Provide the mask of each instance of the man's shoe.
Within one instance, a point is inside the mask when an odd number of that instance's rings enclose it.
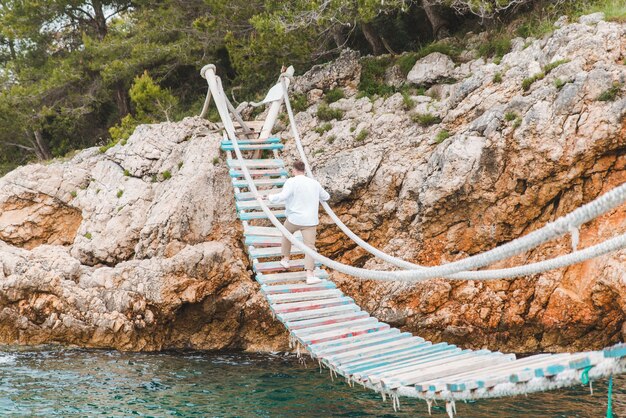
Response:
[[[290,269],[291,267],[289,261],[282,259],[279,262],[280,265],[286,269]]]
[[[321,283],[323,281],[319,278],[314,276],[308,276],[306,281],[307,285],[312,285]]]

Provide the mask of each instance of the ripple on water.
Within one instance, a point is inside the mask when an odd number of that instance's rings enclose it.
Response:
[[[0,354],[0,416],[125,416],[292,417],[400,417],[428,416],[425,402],[402,399],[402,410],[394,414],[389,402],[383,403],[377,395],[361,388],[350,388],[341,381],[331,382],[327,373],[322,373],[309,361],[308,368],[303,368],[295,357],[281,354],[259,355],[240,353],[127,353],[56,348],[31,349],[4,347]],[[552,392],[521,397],[456,404],[460,417],[490,418],[495,417],[604,417],[606,405],[606,382],[595,382],[595,396],[590,396],[587,388],[578,387]],[[615,379],[614,410],[617,416],[626,416],[626,378]],[[433,408],[433,416],[446,417],[445,408],[441,404]]]

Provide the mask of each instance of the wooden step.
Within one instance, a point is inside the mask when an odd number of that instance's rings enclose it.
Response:
[[[250,169],[259,168],[259,169],[268,168],[284,168],[284,163],[282,159],[243,159],[243,165]],[[241,169],[242,165],[237,159],[227,159],[227,164],[229,168]]]
[[[278,237],[258,236],[253,235],[245,237],[245,244],[249,246],[260,247],[281,247],[282,238]],[[297,240],[302,241],[303,239],[301,234],[295,236]],[[296,247],[293,244],[292,247]]]
[[[295,272],[273,273],[269,274],[265,274],[257,273],[256,280],[263,285],[271,285],[292,282],[306,282],[306,271],[297,271]],[[328,279],[329,275],[325,270],[317,269],[313,271],[315,276],[321,279]]]
[[[395,338],[401,335],[400,330],[393,328],[375,333],[361,336],[354,337],[338,342],[331,342],[312,345],[308,348],[315,351],[316,356],[324,353],[330,350],[334,350],[339,348],[343,348],[352,344],[363,344],[367,341],[376,340],[383,338]]]
[[[323,289],[325,290],[306,292],[291,293],[281,294],[271,294],[266,296],[270,302],[275,304],[280,303],[295,302],[311,300],[327,299],[342,296],[342,292],[337,289]]]
[[[284,145],[280,143],[274,144],[257,144],[243,145],[239,145],[239,149],[242,151],[261,150],[282,150],[284,147]],[[230,144],[222,144],[220,148],[224,151],[234,151],[234,145]]]
[[[308,327],[293,331],[293,335],[303,338],[315,335],[325,334],[325,333],[343,330],[350,328],[356,328],[365,325],[369,325],[379,323],[379,321],[373,317],[370,316],[350,321],[345,321],[329,324],[325,324],[312,327]]]
[[[251,200],[247,201],[236,201],[236,208],[239,210],[261,210],[261,206],[257,200]],[[272,203],[268,200],[263,200],[263,204],[264,203],[270,208],[279,208],[283,209],[285,207],[284,203],[275,203],[277,204]]]
[[[259,187],[282,186],[286,182],[287,178],[278,178],[274,179],[254,179],[253,181],[255,186]],[[249,186],[247,180],[241,180],[233,179],[232,182],[233,186],[239,188],[248,188]]]
[[[281,142],[280,138],[274,137],[263,139],[238,139],[238,145],[248,145],[269,144],[273,144]],[[225,139],[220,142],[220,145],[231,145],[231,147],[233,143],[231,139],[227,140]]]
[[[277,314],[291,313],[293,312],[317,310],[319,309],[336,306],[343,305],[353,304],[354,302],[351,298],[343,296],[330,299],[325,299],[316,301],[298,302],[278,304],[271,306],[272,310]]]
[[[254,263],[253,266],[255,272],[261,272],[261,273],[277,271],[282,271],[289,270],[284,267],[277,261],[272,261],[268,262],[264,262]],[[297,260],[290,260],[290,269],[304,269],[304,259],[299,259]],[[321,266],[321,263],[315,262],[315,266]]]
[[[246,221],[256,219],[270,219],[264,212],[238,212],[238,216],[240,220]],[[277,218],[282,219],[286,217],[286,214],[285,210],[272,210],[271,213]]]
[[[244,235],[247,236],[251,235],[264,236],[278,237],[282,237],[281,233],[277,228],[273,226],[269,227],[253,226],[249,226],[244,227]],[[298,231],[294,235],[298,236],[302,234]]]
[[[254,177],[259,176],[268,176],[272,177],[285,176],[289,175],[286,169],[278,168],[273,168],[271,169],[256,169],[248,170],[250,175]],[[235,169],[230,169],[228,174],[232,177],[241,178],[245,177],[243,171]]]
[[[298,321],[319,318],[323,318],[343,313],[362,311],[356,304],[347,304],[345,305],[337,305],[329,307],[325,307],[304,311],[298,311],[290,313],[278,313],[277,316],[282,322],[288,324],[294,321]]]
[[[337,364],[347,364],[365,359],[369,357],[388,352],[389,351],[403,347],[410,346],[414,347],[426,343],[422,338],[414,337],[413,338],[388,341],[384,343],[370,347],[365,347],[346,353],[332,355],[327,357],[327,361]]]
[[[368,313],[364,311],[354,311],[352,312],[344,313],[320,318],[316,318],[307,320],[293,321],[288,323],[288,329],[292,331],[325,325],[339,323],[356,320],[369,317]]]
[[[378,331],[389,329],[391,327],[385,323],[378,322],[360,326],[343,328],[339,330],[331,331],[321,334],[316,334],[300,338],[299,339],[304,345],[317,344],[330,341],[341,340],[352,337],[372,333]]]
[[[237,201],[256,200],[256,196],[254,196],[253,192],[238,192],[234,194]],[[274,188],[268,189],[258,190],[258,194],[263,198],[273,194],[277,194],[281,192],[283,188]]]
[[[366,341],[357,341],[350,344],[344,344],[340,346],[330,347],[321,347],[317,348],[317,354],[325,359],[329,359],[334,356],[347,353],[369,347],[373,347],[390,342],[411,338],[413,334],[407,333],[402,333],[398,332],[379,335]]]
[[[332,282],[327,280],[323,280],[322,282],[314,285],[300,284],[279,285],[271,286],[265,285],[261,285],[261,290],[265,295],[284,294],[289,294],[305,292],[310,292],[319,290],[330,289],[335,289],[336,285]]]
[[[253,258],[259,259],[262,258],[267,258],[278,257],[282,256],[281,247],[271,247],[257,248],[250,246],[248,251],[249,255]],[[290,253],[292,255],[299,255],[303,253],[302,250],[298,249],[295,245],[292,245]]]

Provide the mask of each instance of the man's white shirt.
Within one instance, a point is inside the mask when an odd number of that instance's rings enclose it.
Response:
[[[285,202],[287,220],[294,225],[305,226],[313,226],[318,225],[319,221],[318,214],[319,202],[328,200],[330,196],[317,181],[303,175],[298,175],[288,179],[285,183],[281,192],[277,194],[271,195],[268,198],[271,203],[275,204]]]

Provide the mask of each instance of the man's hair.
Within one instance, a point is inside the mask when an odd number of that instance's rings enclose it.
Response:
[[[298,171],[300,172],[304,172],[305,170],[305,165],[302,161],[298,160],[296,160],[293,164],[293,168]]]

